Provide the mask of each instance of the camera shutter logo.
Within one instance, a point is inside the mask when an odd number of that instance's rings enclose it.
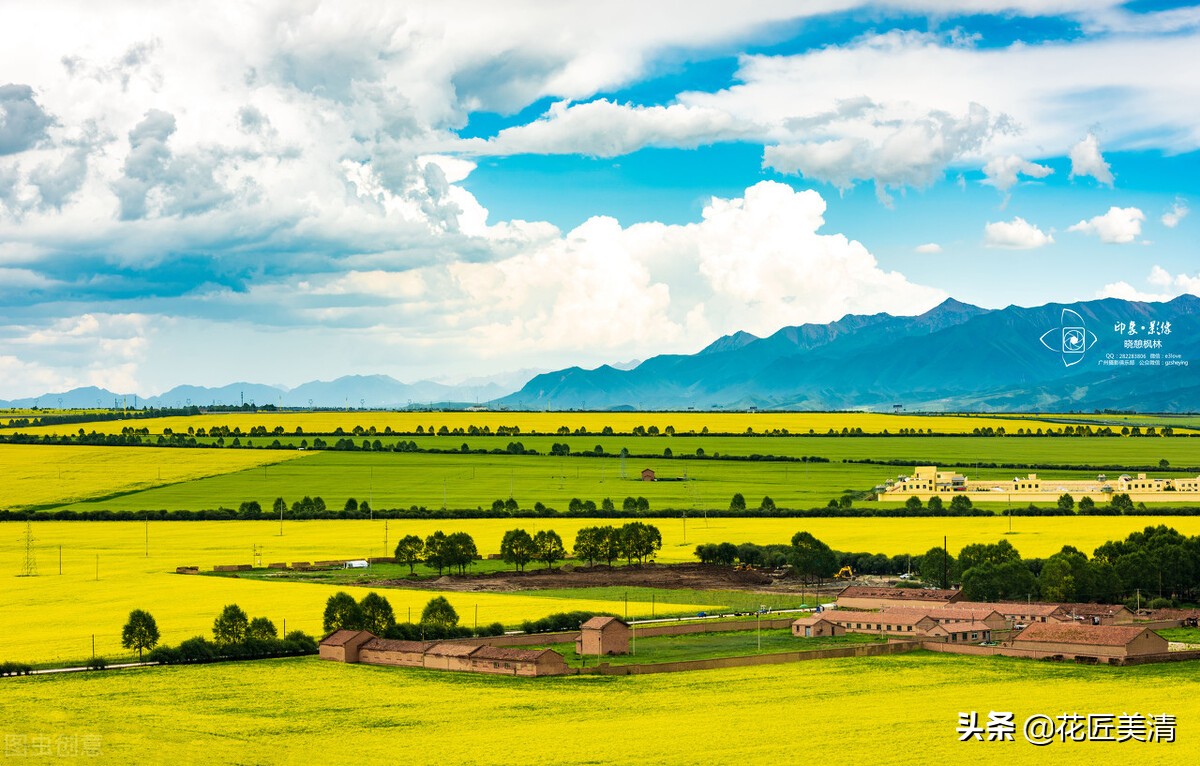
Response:
[[[1060,354],[1064,365],[1070,367],[1082,361],[1086,353],[1097,341],[1097,336],[1088,330],[1081,315],[1072,309],[1062,309],[1060,326],[1046,331],[1040,338],[1041,343],[1050,350]]]

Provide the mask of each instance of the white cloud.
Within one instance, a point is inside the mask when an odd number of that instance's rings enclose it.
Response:
[[[1159,265],[1154,265],[1146,278],[1146,283],[1158,291],[1142,291],[1125,281],[1107,284],[1097,292],[1097,297],[1102,298],[1110,297],[1141,301],[1167,301],[1184,294],[1200,295],[1200,272],[1193,276],[1183,273],[1173,275]]]
[[[1181,199],[1177,199],[1170,210],[1164,213],[1161,217],[1161,223],[1168,228],[1175,228],[1180,222],[1184,218],[1188,215],[1189,209],[1185,202]]]
[[[1111,187],[1115,181],[1109,164],[1102,156],[1098,138],[1091,132],[1086,137],[1070,149],[1069,156],[1071,163],[1070,178],[1091,176],[1101,183]]]
[[[1032,249],[1054,243],[1052,235],[1044,232],[1035,225],[1029,223],[1021,217],[1015,217],[1011,222],[990,222],[985,225],[985,245],[989,247],[1011,249]]]
[[[733,115],[717,109],[679,105],[661,106],[620,105],[602,98],[588,103],[574,104],[563,101],[554,103],[544,115],[534,122],[502,130],[493,139],[472,139],[459,145],[459,149],[478,154],[580,154],[604,157],[623,155],[648,146],[694,147],[720,140],[729,140],[759,132],[754,126],[737,120]]]
[[[1068,231],[1098,236],[1102,242],[1109,244],[1128,244],[1133,242],[1140,236],[1142,223],[1145,219],[1144,213],[1136,207],[1122,208],[1112,206],[1107,213],[1077,223],[1069,227]]]
[[[1008,192],[1019,180],[1018,176],[1023,175],[1033,178],[1045,178],[1053,173],[1052,168],[1028,161],[1016,155],[1008,155],[993,158],[984,166],[983,170],[985,177],[983,184],[991,185],[1003,192]]]
[[[937,243],[923,243],[914,248],[914,252],[922,254],[937,254],[942,252],[943,248]]]

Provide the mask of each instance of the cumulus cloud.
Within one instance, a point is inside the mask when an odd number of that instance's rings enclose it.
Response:
[[[1161,223],[1168,228],[1174,228],[1187,216],[1190,211],[1186,203],[1181,199],[1177,199],[1170,210],[1164,213],[1161,217]]]
[[[34,97],[34,91],[29,85],[9,83],[0,87],[0,156],[22,152],[34,146],[46,137],[48,128],[54,123],[53,118],[43,110]]]
[[[1193,276],[1185,273],[1172,274],[1161,266],[1155,264],[1145,279],[1151,290],[1141,290],[1125,281],[1120,281],[1107,284],[1097,292],[1097,297],[1104,298],[1108,297],[1139,301],[1167,301],[1184,294],[1200,295],[1200,272]]]
[[[1136,207],[1123,208],[1112,206],[1105,214],[1081,221],[1069,227],[1068,231],[1097,236],[1105,244],[1128,244],[1134,242],[1141,234],[1142,223],[1145,219],[1144,213]]]
[[[757,132],[756,126],[739,120],[729,113],[716,109],[675,104],[667,106],[639,106],[618,104],[605,99],[572,105],[565,101],[555,102],[542,117],[532,123],[504,129],[491,139],[466,141],[460,148],[476,154],[580,154],[604,157],[623,155],[648,146],[694,147],[719,140],[731,140]]]
[[[1009,249],[1033,249],[1054,243],[1052,235],[1044,232],[1035,225],[1031,224],[1021,217],[1015,217],[1012,221],[990,222],[985,225],[985,245],[989,247]]]
[[[1086,137],[1072,147],[1069,152],[1071,163],[1070,178],[1091,176],[1099,182],[1111,187],[1115,181],[1109,164],[1102,156],[1098,138],[1093,133],[1089,133]]]
[[[942,252],[943,248],[937,243],[923,243],[914,248],[914,252],[921,254],[937,254]]]
[[[1008,192],[1018,181],[1020,175],[1036,178],[1045,178],[1053,173],[1052,168],[1028,161],[1016,155],[1008,155],[991,159],[983,168],[985,178],[983,183],[994,187],[1003,192]]]

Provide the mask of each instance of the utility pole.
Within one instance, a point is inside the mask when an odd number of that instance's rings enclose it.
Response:
[[[32,522],[27,519],[24,540],[25,553],[21,576],[30,577],[37,576],[36,553],[34,545],[36,540],[33,535]]]

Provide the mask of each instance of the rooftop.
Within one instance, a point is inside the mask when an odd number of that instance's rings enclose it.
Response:
[[[365,631],[344,629],[335,631],[324,638],[320,643],[325,646],[342,646]]]
[[[1069,643],[1102,646],[1125,646],[1148,629],[1136,626],[1096,626],[1084,624],[1058,623],[1035,623],[1030,625],[1014,637],[1014,642],[1036,642]]]
[[[877,588],[862,586],[848,586],[839,593],[838,598],[882,598],[898,600],[923,601],[942,601],[949,602],[960,594],[960,590],[948,589],[895,588]]]
[[[583,623],[581,627],[589,629],[602,629],[615,622],[628,627],[628,624],[616,617],[610,616],[595,616]]]

